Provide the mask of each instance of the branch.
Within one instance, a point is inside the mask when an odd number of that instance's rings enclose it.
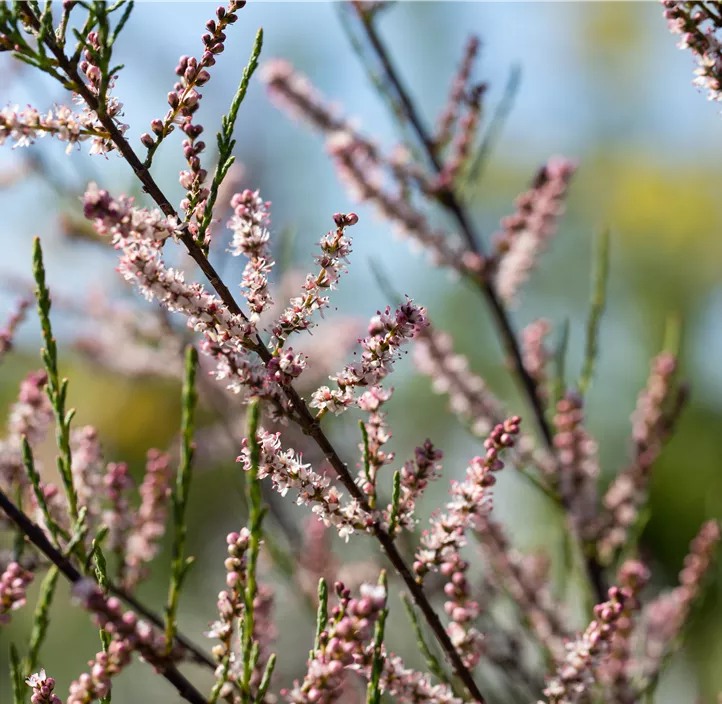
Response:
[[[506,310],[491,282],[482,274],[473,280],[479,289],[491,311],[506,357],[531,408],[535,422],[547,448],[554,458],[553,435],[546,417],[537,385],[524,366],[519,343]],[[390,57],[374,26],[372,16],[356,9],[370,44],[376,53],[388,80],[397,93],[409,122],[416,133],[428,158],[437,174],[442,171],[442,165],[436,152],[433,141],[426,129],[416,108],[391,61]],[[451,213],[456,220],[471,252],[483,258],[484,251],[467,213],[450,187],[441,194],[440,201]],[[585,559],[588,577],[594,589],[597,603],[605,602],[607,591],[602,568],[595,556],[587,555]]]
[[[56,59],[59,68],[65,72],[74,89],[98,115],[98,119],[108,131],[115,146],[133,170],[145,190],[167,217],[179,218],[176,211],[142,163],[111,117],[101,110],[97,98],[83,81],[74,66],[52,36],[46,35],[42,39]],[[485,701],[469,670],[467,669],[422,588],[417,582],[391,538],[376,520],[371,529],[395,569],[404,582],[454,668],[458,676],[475,700],[481,704]],[[353,477],[303,400],[291,385],[282,385],[283,390],[297,415],[300,427],[315,441],[351,496],[356,499],[364,510],[372,513],[365,496],[355,483]],[[179,237],[210,283],[230,312],[245,317],[243,312],[200,247],[189,232],[187,226],[180,228]],[[273,356],[258,336],[256,350],[266,366]],[[34,29],[39,30],[39,21],[28,7],[28,19]]]
[[[8,517],[17,525],[20,530],[58,569],[71,583],[75,584],[81,581],[84,577],[65,556],[52,545],[41,528],[36,524],[8,498],[4,492],[0,489],[0,507]],[[154,667],[172,684],[182,698],[194,704],[206,704],[206,699],[178,669],[175,665],[154,663]]]

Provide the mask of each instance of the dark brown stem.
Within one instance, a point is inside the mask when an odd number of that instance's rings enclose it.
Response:
[[[52,545],[41,528],[13,503],[4,492],[0,489],[0,509],[17,525],[19,529],[58,569],[74,585],[82,580],[83,576],[65,556]],[[194,704],[207,704],[207,700],[173,664],[165,663],[152,663],[155,668],[173,685],[182,698]]]
[[[83,81],[77,71],[51,36],[45,35],[44,41],[73,86],[90,108],[98,114],[98,119],[108,131],[115,146],[143,184],[144,189],[167,217],[177,217],[177,213],[120,131],[112,118],[98,112],[98,100]],[[405,584],[455,670],[457,675],[477,702],[484,704],[485,700],[446,632],[438,616],[390,537],[376,520],[372,530],[395,569]],[[313,438],[331,464],[345,488],[359,503],[363,509],[371,513],[365,496],[356,485],[351,474],[300,396],[292,386],[283,385],[283,389],[298,417],[300,427]],[[206,256],[188,231],[184,228],[179,236],[191,256],[201,269],[211,285],[231,312],[246,317]],[[256,351],[266,365],[271,360],[271,354],[259,337]],[[34,29],[39,29],[39,22],[28,7]]]
[[[553,435],[545,414],[537,385],[524,366],[519,342],[506,310],[488,277],[476,277],[475,282],[490,308],[506,357],[531,408],[535,422],[546,446],[554,457]],[[433,142],[388,53],[375,28],[372,17],[357,8],[358,14],[370,44],[377,56],[386,77],[396,92],[406,115],[436,173],[441,173],[443,166],[440,161]],[[483,257],[484,253],[481,243],[472,226],[468,215],[450,187],[441,194],[440,201],[450,212],[456,220],[471,252]],[[599,604],[607,599],[607,591],[603,571],[595,555],[587,555],[585,559],[587,572]]]

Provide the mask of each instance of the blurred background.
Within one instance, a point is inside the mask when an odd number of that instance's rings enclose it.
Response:
[[[601,328],[601,358],[588,403],[588,425],[599,441],[605,485],[629,454],[629,416],[648,373],[649,359],[662,348],[666,318],[673,313],[682,321],[682,374],[692,385],[692,402],[653,473],[650,517],[641,542],[654,573],[653,590],[674,584],[690,540],[706,517],[722,518],[722,285],[720,261],[722,116],[692,85],[692,55],[676,48],[657,3],[504,3],[402,2],[382,16],[381,31],[428,124],[433,126],[470,31],[483,40],[477,77],[489,81],[488,112],[501,100],[511,67],[522,68],[514,107],[480,181],[473,185],[473,212],[480,231],[488,238],[541,164],[556,153],[580,161],[558,237],[524,292],[514,319],[519,328],[538,317],[549,318],[557,336],[564,319],[570,321],[569,369],[578,369],[583,349],[593,237],[602,225],[610,227],[612,252],[607,309]],[[89,158],[86,145],[66,157],[63,144],[46,140],[29,149],[0,149],[1,321],[30,282],[32,236],[42,237],[50,287],[57,299],[52,313],[78,423],[97,426],[108,459],[128,461],[140,477],[147,448],[177,446],[180,386],[172,379],[139,378],[89,364],[74,344],[93,335],[97,322],[83,311],[89,300],[126,301],[148,312],[114,272],[117,257],[110,247],[81,239],[82,211],[78,198],[92,179],[114,194],[138,192],[132,173],[116,155]],[[353,258],[322,329],[352,317],[362,322],[388,302],[372,273],[371,259],[381,260],[395,288],[425,305],[438,325],[455,336],[456,347],[515,412],[526,413],[502,364],[499,346],[486,311],[475,294],[415,254],[366,208],[350,202],[323,150],[322,140],[274,109],[256,76],[237,123],[237,157],[244,169],[241,185],[256,188],[272,203],[273,230],[285,244],[279,255],[292,269],[311,270],[314,245],[331,224],[334,211],[358,211]],[[266,31],[262,59],[285,57],[385,145],[398,139],[393,124],[341,31],[338,3],[309,3],[252,3],[241,11],[204,92],[200,117],[209,142],[235,91],[258,26]],[[124,104],[131,143],[136,145],[151,119],[164,116],[178,56],[200,54],[200,38],[215,3],[138,3],[116,50],[124,67],[114,92]],[[216,593],[223,587],[224,535],[245,522],[233,442],[221,452],[207,452],[196,472],[191,503],[190,552],[198,556],[181,607],[181,628],[198,639],[214,617]],[[445,497],[448,477],[459,477],[480,446],[447,411],[445,399],[434,394],[428,380],[415,373],[409,355],[398,367],[390,419],[398,465],[428,436],[445,451],[445,475],[423,503],[427,513]],[[708,591],[682,652],[673,660],[655,702],[713,702],[722,687],[722,580]],[[97,635],[83,613],[67,608],[67,587],[61,584],[41,664],[58,680],[61,697],[98,648]],[[494,507],[521,549],[559,548],[560,523],[544,499],[507,472],[501,478]],[[312,634],[312,615],[299,606],[298,595],[271,569],[279,624],[277,683],[286,685],[301,674]],[[59,87],[1,55],[0,96],[4,104],[31,104],[41,110],[69,100]],[[0,374],[0,403],[8,409],[24,373],[40,366],[38,320],[31,314]],[[113,701],[175,701],[173,693],[145,667],[138,665],[118,679]],[[184,166],[178,134],[172,135],[157,156],[153,174],[173,201],[183,196],[176,174]],[[0,635],[0,702],[10,697],[6,661],[9,642],[24,642],[33,611],[26,607]],[[169,555],[165,550],[140,594],[159,609],[164,602]],[[352,466],[357,460],[355,421],[346,417],[328,427]],[[395,612],[389,645],[418,665],[400,606]],[[238,283],[242,265],[226,256],[220,239],[210,251],[230,286]],[[383,561],[369,541],[359,537],[344,548],[344,559]],[[286,500],[281,507],[296,532],[305,512]]]

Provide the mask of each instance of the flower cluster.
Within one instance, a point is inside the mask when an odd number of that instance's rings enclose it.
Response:
[[[41,669],[39,673],[35,673],[26,679],[26,684],[33,689],[33,693],[31,697],[31,704],[62,704],[61,699],[53,692],[55,685],[55,680],[51,677],[47,677],[45,670]]]
[[[0,362],[12,348],[15,333],[20,324],[24,321],[27,310],[30,304],[29,299],[21,299],[17,304],[10,317],[6,323],[4,329],[0,330]]]
[[[180,123],[189,138],[188,145],[184,144],[184,151],[195,152],[192,142],[202,133],[203,127],[191,125],[192,117],[198,108],[201,97],[197,89],[207,83],[211,74],[206,70],[216,64],[215,57],[225,50],[226,28],[237,21],[236,11],[244,7],[246,0],[230,0],[227,8],[219,7],[216,12],[216,20],[210,20],[206,23],[207,33],[203,35],[204,52],[200,60],[192,57],[182,56],[175,70],[179,80],[167,97],[170,108],[163,120],[156,119],[151,122],[151,130],[155,138],[150,134],[146,133],[141,136],[141,141],[148,149],[151,156],[160,143],[173,129],[174,123]],[[189,161],[197,159],[197,153],[187,154]],[[197,168],[194,173],[200,173]]]
[[[556,673],[547,683],[544,693],[550,704],[574,704],[585,701],[590,690],[595,681],[594,672],[608,651],[610,642],[618,627],[624,613],[624,606],[629,596],[626,590],[613,587],[609,590],[609,601],[594,607],[595,618],[577,640],[567,644],[567,652],[565,660]]]
[[[147,454],[146,471],[139,489],[141,501],[128,532],[124,552],[125,571],[124,582],[126,588],[133,589],[140,581],[148,576],[148,565],[158,553],[160,540],[164,534],[171,492],[170,485],[173,475],[169,455],[152,448]]]
[[[520,418],[514,416],[496,427],[485,442],[486,456],[472,458],[464,482],[452,482],[451,493],[453,498],[445,507],[445,512],[433,517],[430,530],[424,532],[413,567],[420,582],[429,571],[438,570],[446,577],[445,593],[448,599],[444,606],[451,619],[447,631],[454,645],[463,657],[467,667],[474,667],[480,656],[480,633],[472,626],[479,614],[479,605],[470,597],[471,591],[466,575],[469,565],[460,555],[460,549],[467,543],[466,532],[477,524],[490,509],[491,501],[490,488],[497,482],[493,473],[505,467],[499,456],[502,450],[512,447],[519,430]]]
[[[536,384],[537,391],[541,399],[546,402],[548,395],[548,391],[546,387],[546,369],[551,357],[550,351],[545,345],[545,341],[551,330],[551,325],[549,321],[544,319],[540,319],[531,323],[524,328],[521,335],[521,340],[524,366],[527,372]]]
[[[629,530],[637,519],[639,508],[645,501],[651,469],[662,448],[662,444],[669,431],[669,415],[667,409],[672,393],[672,380],[677,368],[677,360],[671,353],[663,352],[652,360],[650,376],[645,387],[639,395],[636,408],[632,416],[632,434],[634,445],[634,459],[613,481],[602,500],[606,513],[601,517],[597,531],[598,552],[606,562],[610,560],[618,548],[623,545]]]
[[[569,391],[557,404],[557,412],[554,418],[556,433],[554,437],[554,445],[557,451],[560,493],[568,508],[570,518],[576,527],[577,531],[584,535],[591,535],[597,510],[596,482],[599,474],[598,445],[583,425],[584,418],[581,397]]]
[[[301,458],[291,449],[283,451],[281,446],[280,433],[273,434],[260,429],[258,436],[261,451],[258,476],[260,480],[269,476],[275,489],[284,496],[290,489],[299,492],[295,502],[300,505],[311,505],[312,510],[325,525],[334,527],[342,538],[347,539],[356,530],[370,530],[373,525],[373,517],[366,512],[354,498],[345,504],[341,503],[342,494],[331,483],[330,479],[311,470],[309,465],[302,463]],[[237,458],[247,472],[251,469],[250,449],[245,438],[242,454]]]
[[[368,336],[360,341],[363,351],[359,361],[346,365],[340,373],[331,379],[337,382],[338,390],[331,390],[328,386],[323,386],[313,393],[313,399],[310,405],[319,409],[319,416],[329,411],[339,414],[355,402],[354,392],[357,387],[374,386],[384,379],[392,370],[394,360],[400,355],[400,348],[416,336],[418,332],[427,325],[425,309],[413,303],[410,298],[405,303],[399,306],[392,316],[389,306],[384,312],[379,312],[369,323]]]
[[[11,562],[0,576],[0,625],[7,624],[10,620],[10,616],[11,612],[20,608],[26,604],[26,594],[27,586],[32,582],[34,577],[33,573],[24,569],[18,562]]]
[[[217,639],[221,642],[213,647],[213,655],[220,664],[216,670],[216,679],[222,683],[218,696],[225,698],[229,695],[232,687],[228,681],[231,677],[235,656],[233,649],[234,624],[242,617],[244,602],[244,592],[247,577],[246,573],[245,556],[248,547],[250,536],[248,529],[244,528],[238,533],[234,532],[227,535],[226,539],[228,556],[225,562],[227,588],[219,593],[217,603],[219,619],[211,624],[209,631],[205,635],[210,638]]]
[[[329,297],[324,292],[336,289],[339,278],[351,252],[351,239],[346,233],[345,229],[358,223],[358,216],[354,213],[336,213],[333,218],[337,227],[335,231],[328,232],[320,241],[321,254],[315,258],[320,268],[318,274],[308,274],[302,288],[301,296],[292,298],[289,305],[273,326],[273,332],[279,349],[284,341],[293,333],[309,329],[311,325],[310,318],[315,311],[323,311],[329,304]]]
[[[31,107],[21,110],[17,106],[3,108],[0,112],[0,145],[11,139],[18,148],[32,145],[38,139],[50,135],[67,144],[66,152],[70,154],[75,144],[92,139],[91,154],[104,153],[112,148],[107,131],[99,122],[95,113],[88,110],[81,113],[74,113],[69,107],[57,105],[43,114]]]
[[[357,483],[365,494],[369,497],[370,506],[375,506],[376,498],[377,475],[380,469],[393,462],[396,453],[384,451],[384,447],[391,437],[391,433],[386,420],[386,414],[380,408],[390,399],[392,391],[375,386],[364,392],[358,400],[358,404],[361,409],[369,413],[368,421],[362,421],[363,442],[359,444],[362,457]]]
[[[408,530],[412,530],[416,527],[415,508],[416,502],[421,497],[429,482],[437,479],[440,475],[443,452],[434,447],[430,440],[426,440],[423,445],[415,449],[414,460],[407,461],[400,471],[400,493],[397,519],[399,527]],[[388,507],[386,517],[388,521],[392,512],[391,506]]]
[[[481,519],[475,531],[485,554],[498,580],[527,619],[537,638],[556,660],[561,660],[564,652],[564,642],[568,635],[568,629],[565,622],[563,606],[552,595],[550,583],[544,570],[539,570],[535,564],[512,547],[502,525],[487,516]]]
[[[683,567],[679,574],[679,586],[672,590],[664,593],[645,606],[643,614],[644,630],[644,658],[642,664],[642,674],[649,678],[657,676],[662,665],[664,656],[672,648],[675,641],[684,627],[694,602],[700,596],[705,579],[708,575],[713,564],[714,555],[720,540],[720,526],[717,521],[711,520],[704,523],[691,543],[689,553],[685,558]]]
[[[473,67],[479,51],[480,41],[478,36],[472,35],[467,42],[461,63],[451,85],[447,102],[438,119],[434,140],[437,147],[442,147],[450,141],[454,126],[458,119],[464,101],[466,97],[467,89]]]
[[[96,699],[108,696],[111,688],[111,678],[117,676],[130,662],[132,654],[136,652],[153,666],[162,667],[178,658],[180,654],[175,646],[166,654],[165,638],[148,623],[140,619],[131,611],[124,611],[119,600],[115,597],[105,597],[96,584],[88,580],[82,580],[74,585],[73,595],[87,610],[93,614],[96,625],[110,635],[110,640],[107,649],[96,654],[95,659],[89,662],[90,672],[83,674],[71,684],[70,691],[66,704],[89,704]]]
[[[663,13],[671,33],[682,36],[677,46],[681,49],[689,49],[693,54],[698,67],[694,70],[695,77],[693,84],[707,91],[708,100],[722,101],[722,44],[716,33],[722,26],[722,20],[719,15],[719,9],[715,12],[701,3],[691,2],[680,2],[676,0],[661,0],[665,9]]]
[[[334,618],[325,631],[318,635],[318,648],[314,650],[308,663],[307,673],[302,682],[296,681],[292,690],[282,692],[288,702],[295,704],[305,704],[309,702],[320,704],[329,704],[338,699],[338,695],[343,683],[344,670],[362,659],[364,648],[372,636],[374,624],[385,607],[387,595],[383,586],[362,584],[359,598],[352,598],[349,590],[340,582],[335,585],[340,604],[334,609]]]
[[[18,400],[11,408],[7,426],[7,437],[0,442],[0,487],[28,486],[28,480],[24,472],[21,448],[22,436],[26,437],[32,447],[44,438],[53,417],[52,409],[45,391],[47,376],[44,371],[30,372],[20,384]]]
[[[564,210],[564,202],[571,178],[576,170],[574,163],[562,157],[553,157],[538,172],[530,189],[516,199],[517,212],[501,220],[501,231],[495,235],[495,287],[500,296],[507,302],[514,301],[522,284],[526,281],[540,254],[546,247],[556,231],[557,223]]]
[[[264,202],[258,191],[253,192],[247,189],[232,196],[231,205],[234,209],[234,213],[227,225],[233,234],[230,250],[233,256],[244,255],[248,260],[242,276],[242,292],[248,302],[252,320],[257,321],[261,314],[272,302],[268,284],[268,278],[274,263],[270,257],[269,244],[270,234],[268,227],[270,223],[269,202]]]

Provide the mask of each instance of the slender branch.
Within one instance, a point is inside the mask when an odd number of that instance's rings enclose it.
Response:
[[[42,529],[14,504],[4,492],[0,489],[0,508],[18,527],[23,533],[58,569],[71,583],[75,584],[84,578],[80,571],[75,568],[71,561],[55,548],[45,535]],[[156,662],[154,666],[174,687],[182,698],[194,704],[206,704],[206,699],[178,669],[175,665],[167,664],[160,666]]]
[[[536,383],[524,366],[519,342],[506,310],[489,279],[482,274],[474,279],[475,285],[479,288],[489,307],[500,337],[501,343],[508,361],[532,410],[535,422],[547,448],[554,455],[553,435],[546,416]],[[358,13],[370,44],[376,53],[389,81],[397,93],[406,115],[435,171],[440,174],[442,167],[433,142],[388,53],[375,28],[372,17],[359,10]],[[451,213],[456,220],[472,253],[484,257],[484,250],[466,212],[450,187],[441,194],[440,201]],[[607,590],[602,569],[595,555],[587,554],[586,559],[586,569],[598,603],[605,601]]]
[[[149,172],[142,163],[111,117],[99,110],[98,100],[78,74],[77,70],[51,36],[45,36],[44,41],[75,89],[98,116],[99,120],[108,131],[114,144],[142,183],[144,189],[167,217],[178,217],[175,210]],[[459,678],[477,702],[483,704],[485,701],[469,670],[467,669],[422,588],[417,582],[391,538],[377,521],[373,524],[372,530],[395,569],[405,584],[453,666]],[[282,385],[283,389],[298,417],[299,425],[317,444],[347,490],[359,503],[364,510],[372,513],[363,493],[356,485],[350,472],[296,390],[292,386]],[[187,229],[181,225],[179,237],[229,311],[237,315],[245,316],[227,287],[221,280],[215,269]],[[273,356],[258,337],[256,351],[266,365]],[[39,21],[29,9],[29,20],[35,29],[39,29]]]

